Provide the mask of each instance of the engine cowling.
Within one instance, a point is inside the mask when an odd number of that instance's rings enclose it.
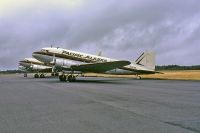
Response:
[[[41,70],[47,68],[45,66],[37,65],[33,65],[31,66],[32,70]]]
[[[58,66],[64,66],[68,68],[72,67],[70,66],[77,64],[75,62],[68,60],[60,59],[56,59],[55,61],[55,65]]]

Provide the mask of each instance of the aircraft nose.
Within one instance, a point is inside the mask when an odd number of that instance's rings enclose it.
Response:
[[[37,58],[41,57],[39,56],[41,55],[36,52],[35,51],[32,55],[33,57],[37,59]]]
[[[32,55],[34,58],[42,62],[48,63],[50,59],[49,60],[48,56],[43,53],[39,52],[33,52]]]
[[[19,65],[22,66],[24,64],[21,62],[19,62]]]

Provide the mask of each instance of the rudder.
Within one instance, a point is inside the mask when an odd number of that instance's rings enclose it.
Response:
[[[137,64],[145,67],[150,69],[155,70],[155,52],[143,52],[135,62]]]

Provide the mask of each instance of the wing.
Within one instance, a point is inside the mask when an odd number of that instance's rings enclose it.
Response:
[[[89,72],[93,72],[100,73],[108,71],[114,69],[125,66],[131,64],[131,62],[127,61],[113,61],[111,62],[95,63],[82,64],[78,65],[73,65],[71,66],[71,70],[76,71]],[[62,67],[65,68],[65,66]]]
[[[47,72],[45,73],[52,72],[52,68],[45,68],[37,71],[41,72],[45,72],[43,73]]]

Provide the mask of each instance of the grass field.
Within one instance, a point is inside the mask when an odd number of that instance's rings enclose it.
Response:
[[[142,79],[162,79],[179,80],[200,80],[200,70],[180,70],[178,71],[161,71],[161,74],[155,74],[145,75],[141,75]],[[101,74],[95,74],[92,73],[84,75],[87,76],[98,76],[103,77],[124,78],[136,78],[136,76],[134,75],[117,75]]]
[[[160,74],[146,75],[142,75],[142,78],[146,78],[161,79],[169,79],[184,80],[200,80],[200,70],[181,70],[179,71],[160,71],[164,74]]]

